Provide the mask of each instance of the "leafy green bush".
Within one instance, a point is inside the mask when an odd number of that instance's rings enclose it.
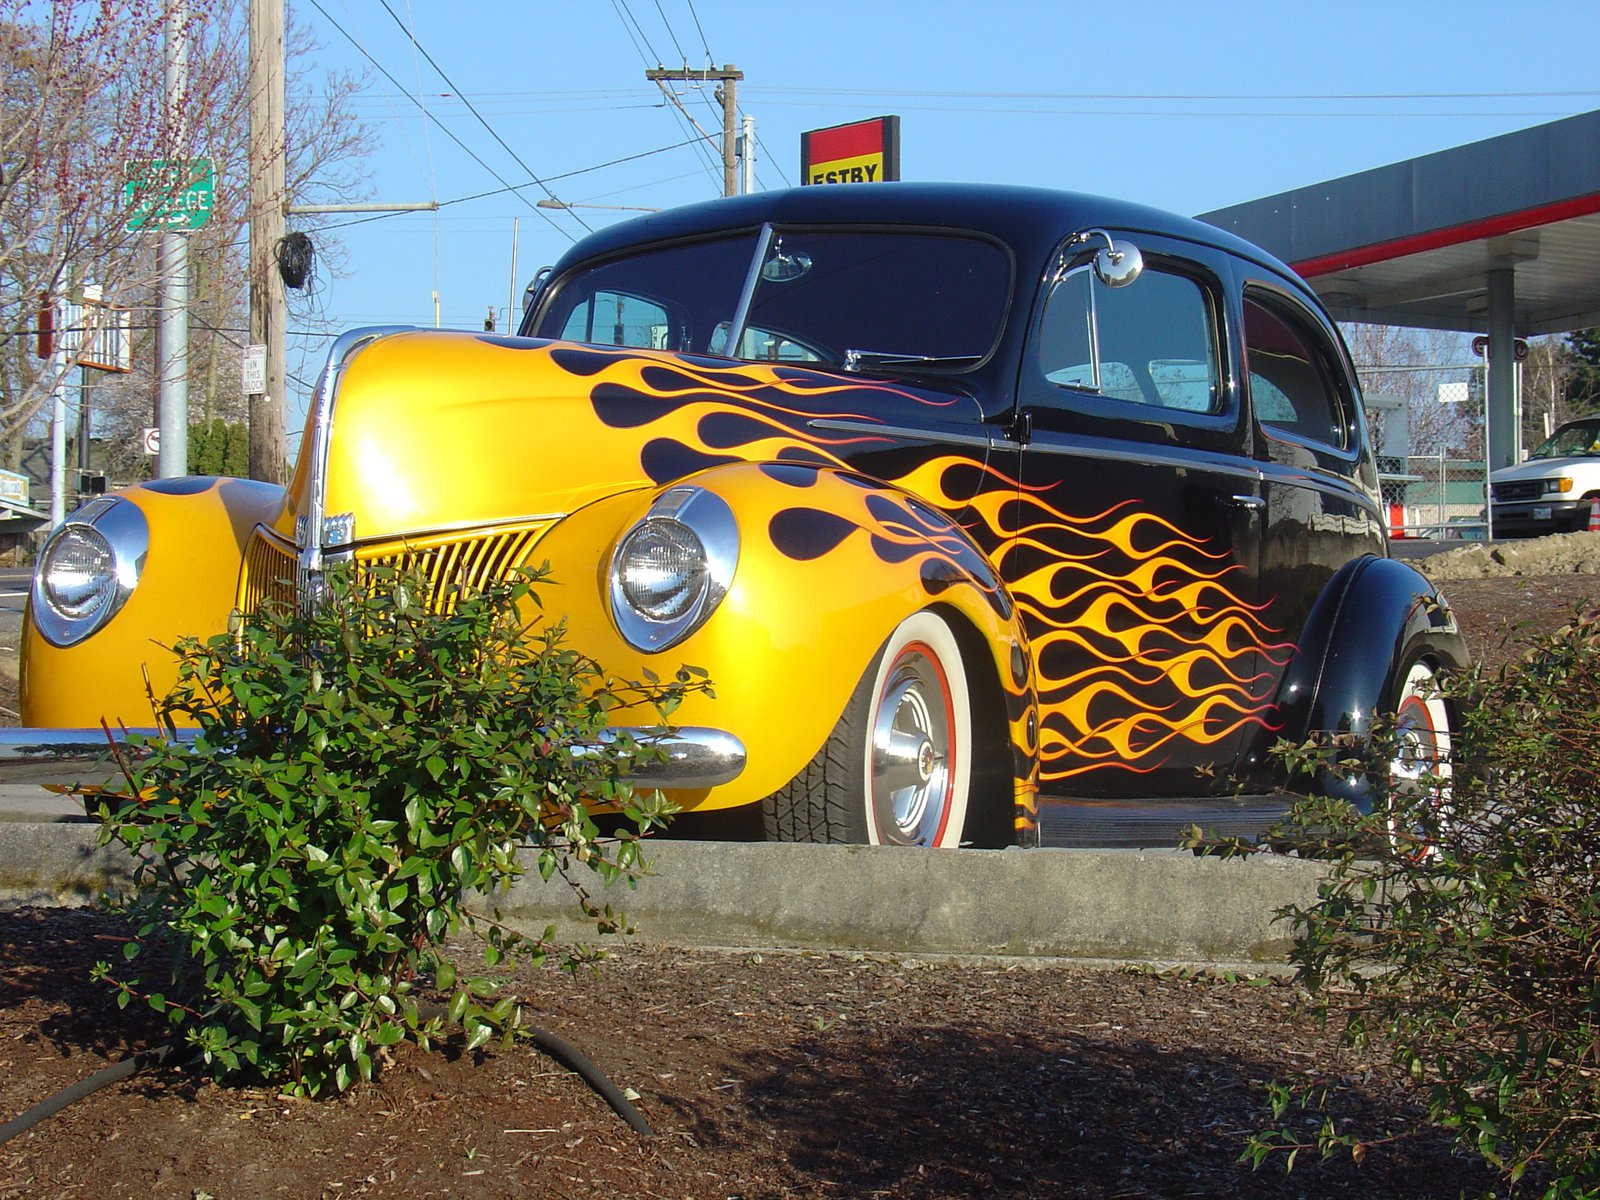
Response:
[[[1473,672],[1446,685],[1463,718],[1447,767],[1408,794],[1390,796],[1388,809],[1363,818],[1344,805],[1314,801],[1296,809],[1277,846],[1332,860],[1315,904],[1289,910],[1296,929],[1292,960],[1320,1015],[1341,1020],[1343,1040],[1359,1047],[1376,1037],[1426,1099],[1430,1116],[1515,1181],[1534,1182],[1550,1200],[1600,1196],[1600,868],[1600,625],[1578,621],[1560,633],[1528,642],[1525,656],[1493,673]],[[1326,1125],[1309,1145],[1291,1126],[1258,1134],[1245,1154],[1257,1164],[1279,1152],[1307,1148],[1364,1155],[1363,1139]],[[1279,1087],[1272,1098],[1275,1118],[1307,1100]]]
[[[430,611],[424,581],[383,569],[328,574],[324,602],[311,615],[270,606],[243,621],[236,634],[179,644],[179,683],[156,707],[161,727],[198,726],[192,745],[167,735],[125,756],[126,791],[89,797],[106,841],[118,840],[140,856],[139,891],[131,906],[138,932],[119,967],[99,966],[123,1005],[138,997],[163,1013],[218,1076],[250,1073],[308,1096],[370,1077],[385,1048],[409,1038],[425,1046],[449,1024],[465,1030],[469,1048],[516,1029],[521,1015],[487,978],[460,979],[441,953],[442,940],[462,926],[481,934],[489,970],[511,951],[544,958],[550,935],[530,940],[468,911],[463,893],[500,888],[519,876],[518,847],[534,842],[543,877],[579,864],[609,880],[641,869],[638,836],[668,815],[658,794],[636,796],[622,779],[625,762],[653,751],[630,743],[586,752],[614,708],[642,703],[664,722],[684,693],[706,685],[687,669],[670,685],[619,685],[562,643],[562,629],[537,617],[536,573]],[[452,994],[445,1020],[424,1016],[414,995],[419,975]],[[601,841],[590,810],[597,805],[624,812],[631,831]],[[595,907],[575,880],[579,902],[603,931],[619,927],[618,915]],[[159,958],[170,958],[170,982],[150,984]],[[579,945],[564,952],[569,963],[593,955]]]

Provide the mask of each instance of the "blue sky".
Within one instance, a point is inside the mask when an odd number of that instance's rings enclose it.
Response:
[[[1192,214],[1600,107],[1600,57],[1595,56],[1596,0],[1288,3],[1124,1],[1114,4],[973,0],[963,3],[862,0],[591,0],[449,3],[438,0],[289,0],[294,18],[317,37],[316,63],[369,73],[357,110],[375,135],[369,199],[392,202],[441,201],[437,214],[395,215],[332,229],[346,252],[342,276],[321,276],[312,303],[337,327],[393,322],[432,325],[450,326],[480,328],[491,305],[500,320],[524,281],[586,231],[633,214],[613,208],[538,209],[534,201],[551,193],[570,204],[665,207],[719,196],[722,178],[713,151],[682,144],[721,127],[710,87],[678,87],[686,118],[645,77],[645,68],[733,64],[746,74],[737,91],[740,109],[756,118],[758,187],[797,184],[801,131],[887,113],[901,116],[903,178],[1024,183],[1115,195]],[[325,337],[291,341],[290,371],[312,378]]]

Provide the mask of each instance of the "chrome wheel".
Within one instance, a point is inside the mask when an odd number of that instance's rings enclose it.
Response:
[[[957,646],[944,622],[929,613],[915,614],[895,630],[881,654],[871,696],[863,784],[868,837],[873,844],[940,846],[959,844],[966,809],[970,762],[970,705]]]
[[[1418,819],[1428,816],[1437,817],[1448,802],[1452,743],[1450,708],[1440,693],[1437,674],[1426,662],[1413,663],[1402,683],[1395,709],[1394,747],[1388,768],[1390,789],[1390,830],[1397,849],[1403,842],[1415,840],[1420,832],[1406,814]],[[1410,826],[1409,834],[1401,827]]]
[[[762,800],[763,831],[771,840],[949,847],[960,846],[966,820],[972,772],[972,714],[967,679],[956,637],[944,620],[930,612],[920,612],[898,625],[864,672],[828,740],[787,785]]]

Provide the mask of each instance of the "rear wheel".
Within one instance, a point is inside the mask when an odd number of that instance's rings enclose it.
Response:
[[[1427,661],[1416,661],[1409,668],[1398,689],[1395,704],[1394,740],[1388,769],[1391,838],[1397,850],[1412,845],[1412,852],[1426,853],[1428,838],[1436,835],[1440,818],[1449,798],[1452,742],[1452,709],[1440,692],[1439,675]]]
[[[895,629],[863,675],[833,732],[812,762],[784,788],[762,802],[767,836],[774,840],[941,846],[959,846],[967,809],[972,766],[972,707],[959,647],[947,623],[931,612],[911,615]]]

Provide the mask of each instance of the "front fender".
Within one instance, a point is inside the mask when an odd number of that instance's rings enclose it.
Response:
[[[1369,737],[1374,716],[1393,710],[1406,670],[1419,661],[1445,672],[1466,668],[1470,657],[1451,609],[1441,592],[1415,568],[1398,560],[1366,556],[1348,563],[1333,576],[1313,606],[1279,690],[1277,736],[1299,743],[1324,732]],[[1316,791],[1366,807],[1370,802],[1370,785],[1363,779],[1344,779],[1329,773],[1315,782]],[[1247,760],[1258,773],[1268,770],[1265,738]]]
[[[253,529],[260,522],[270,523],[284,507],[285,493],[281,487],[236,478],[184,477],[133,486],[115,495],[139,507],[148,522],[149,544],[142,571],[127,601],[105,626],[75,646],[57,647],[43,637],[30,616],[24,620],[20,648],[21,724],[47,728],[95,728],[104,720],[110,725],[149,726],[154,721],[148,691],[163,697],[176,680],[176,661],[170,648],[184,635],[209,636],[225,631],[233,608],[240,564]]]
[[[719,466],[672,484],[705,488],[723,498],[735,516],[739,534],[738,562],[728,592],[711,618],[684,640],[660,652],[645,652],[623,640],[609,614],[607,581],[612,550],[665,489],[650,489],[608,498],[574,513],[549,532],[534,555],[549,560],[557,585],[543,595],[550,613],[565,615],[571,643],[620,678],[667,677],[682,663],[705,669],[716,696],[691,696],[673,716],[674,723],[726,729],[744,744],[748,758],[739,779],[704,794],[676,798],[688,807],[721,808],[756,801],[783,786],[812,759],[838,721],[855,687],[890,632],[911,613],[934,607],[953,624],[975,660],[966,669],[1026,699],[1026,643],[1015,608],[996,573],[965,532],[942,513],[902,491],[847,472],[798,464],[770,463]],[[649,723],[650,714],[620,714],[616,723]],[[1025,724],[1028,715],[1019,702],[1017,721]]]

